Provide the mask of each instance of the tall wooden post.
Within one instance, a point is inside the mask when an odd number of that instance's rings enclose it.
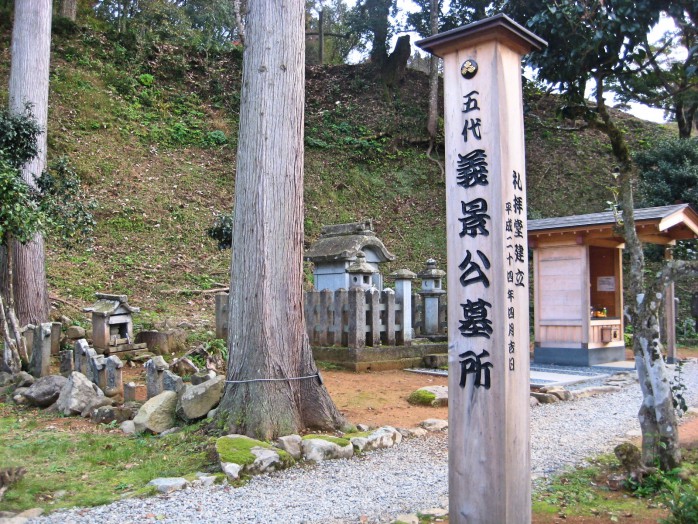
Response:
[[[529,430],[529,313],[524,144],[521,74],[521,56],[547,44],[503,14],[421,40],[416,45],[444,59],[444,99],[446,158],[448,318],[449,326],[449,518],[451,523],[494,524],[530,522],[531,508]]]

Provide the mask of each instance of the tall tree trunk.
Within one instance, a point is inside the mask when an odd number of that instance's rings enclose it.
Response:
[[[38,155],[22,168],[22,177],[31,187],[36,187],[36,181],[46,167],[47,141],[46,132],[47,124],[51,26],[51,0],[16,0],[11,52],[11,62],[9,88],[10,108],[17,113],[22,112],[26,103],[31,103],[34,116],[44,131],[38,138]],[[48,318],[48,297],[45,272],[44,242],[42,235],[37,235],[32,242],[22,245],[16,242],[12,242],[13,256],[15,264],[14,273],[15,305],[20,324],[45,322]]]
[[[427,129],[429,136],[429,150],[428,154],[430,154],[436,142],[438,115],[438,79],[439,81],[438,70],[439,58],[432,54],[430,57],[429,70],[429,103],[428,110]],[[430,5],[430,30],[432,36],[438,33],[439,4],[439,0],[431,0]]]
[[[61,0],[59,6],[58,15],[62,17],[67,18],[74,22],[76,21],[77,9],[77,0]]]
[[[344,421],[319,379],[306,334],[302,293],[303,203],[304,49],[304,3],[300,0],[271,0],[267,2],[249,2],[244,57],[232,251],[231,288],[229,307],[228,380],[218,415],[231,431],[265,439],[298,432],[305,427],[328,429],[339,427]]]
[[[634,168],[626,141],[607,110],[603,97],[603,78],[597,78],[597,107],[603,123],[603,129],[609,138],[614,156],[619,163],[618,169],[624,236],[630,259],[630,269],[628,276],[630,298],[626,307],[626,315],[630,317],[633,329],[633,349],[638,376],[643,395],[643,402],[638,413],[642,434],[642,448],[643,462],[647,465],[658,464],[664,470],[674,469],[680,462],[681,456],[678,441],[678,426],[673,401],[670,378],[662,354],[660,335],[659,310],[663,300],[664,287],[648,286],[643,277],[645,268],[642,244],[638,236],[635,225],[633,188]]]

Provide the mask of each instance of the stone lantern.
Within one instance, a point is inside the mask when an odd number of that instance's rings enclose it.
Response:
[[[347,272],[349,276],[349,288],[361,288],[367,290],[373,287],[373,282],[372,275],[378,271],[366,262],[366,257],[363,251],[358,251],[356,255],[356,260],[348,267]]]
[[[439,304],[441,295],[447,293],[442,287],[442,280],[445,276],[446,272],[437,268],[437,263],[433,258],[426,261],[426,268],[416,275],[422,281],[420,294],[423,298],[424,316],[424,335],[435,335],[439,333]]]

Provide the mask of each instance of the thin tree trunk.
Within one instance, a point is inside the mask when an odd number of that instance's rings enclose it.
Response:
[[[218,416],[231,431],[265,439],[298,432],[305,427],[325,429],[337,428],[344,422],[324,387],[320,384],[305,330],[302,290],[303,205],[304,45],[304,6],[301,0],[271,0],[267,2],[250,2],[247,16],[236,184],[229,317],[229,339],[228,381]]]
[[[428,154],[430,154],[436,142],[438,115],[438,64],[439,58],[432,54],[430,58],[429,71],[429,103],[428,110],[427,129],[429,136],[429,149]],[[431,0],[430,7],[430,27],[431,35],[437,34],[438,30],[439,6],[439,0]]]
[[[22,168],[22,178],[32,187],[36,187],[36,181],[46,167],[47,139],[48,92],[52,6],[50,0],[16,0],[11,52],[11,62],[9,86],[10,109],[19,113],[23,111],[26,103],[32,104],[32,112],[43,131],[38,137],[38,155]],[[14,241],[11,246],[15,264],[14,270],[15,304],[19,320],[23,324],[45,322],[48,318],[48,297],[45,272],[44,242],[41,235],[37,235],[32,242],[22,245]]]
[[[610,140],[614,156],[619,163],[620,200],[626,249],[630,257],[630,270],[628,276],[630,298],[627,305],[627,312],[633,327],[633,350],[639,379],[643,394],[643,401],[638,414],[642,432],[643,446],[643,462],[647,465],[658,464],[664,470],[671,470],[680,463],[681,457],[678,442],[678,426],[674,409],[670,378],[662,355],[658,315],[663,299],[663,289],[655,291],[653,286],[647,286],[643,278],[645,266],[642,245],[637,234],[634,217],[633,177],[634,169],[629,150],[622,134],[613,121],[605,105],[603,97],[603,78],[597,78],[597,106],[604,130]]]

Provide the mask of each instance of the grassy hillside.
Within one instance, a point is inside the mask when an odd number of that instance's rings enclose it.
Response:
[[[189,47],[162,46],[143,51],[84,27],[75,32],[53,34],[49,128],[49,157],[69,156],[98,206],[94,245],[67,252],[49,243],[48,269],[51,295],[81,306],[91,302],[96,291],[127,293],[132,304],[142,307],[144,324],[167,318],[205,325],[213,320],[213,296],[179,291],[207,289],[227,284],[230,252],[220,252],[204,234],[217,213],[231,211],[233,198],[241,61],[240,49],[208,54]],[[306,243],[314,241],[324,224],[372,218],[379,236],[398,258],[387,271],[403,267],[418,271],[429,256],[445,263],[444,192],[440,168],[424,155],[427,76],[411,70],[396,93],[387,94],[376,82],[370,66],[353,66],[312,66],[307,68],[305,193],[306,197]],[[554,118],[555,97],[527,91],[526,125],[529,216],[545,217],[603,210],[610,195],[612,161],[606,137],[594,130],[561,130],[574,124]],[[622,115],[622,123],[635,147],[646,147],[659,135],[673,131]],[[0,38],[0,99],[5,102],[9,59],[9,34]]]

